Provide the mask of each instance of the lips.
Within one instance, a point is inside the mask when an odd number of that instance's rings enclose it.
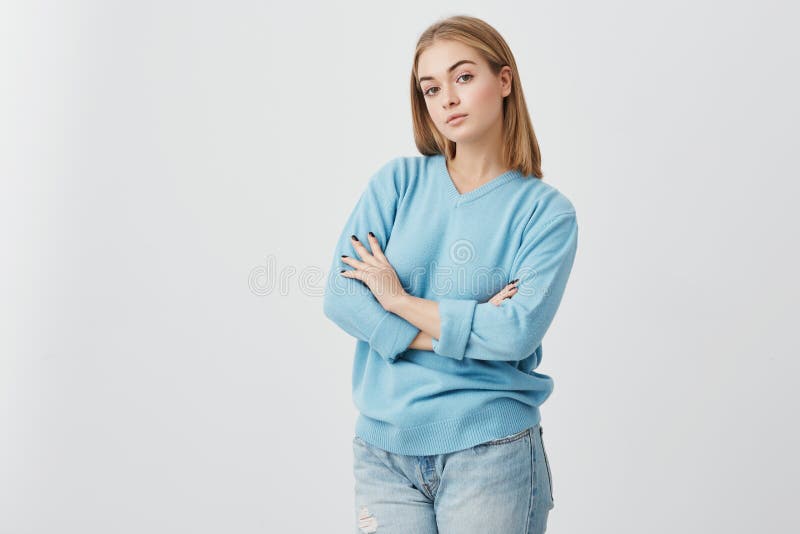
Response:
[[[455,114],[448,117],[446,122],[449,123],[453,120],[458,118],[466,116],[466,114]]]

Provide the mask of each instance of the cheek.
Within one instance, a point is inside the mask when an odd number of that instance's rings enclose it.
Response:
[[[424,104],[427,111],[428,115],[430,118],[435,120],[436,116],[432,110],[432,107],[431,100],[427,98],[424,100]]]
[[[496,88],[488,85],[482,85],[480,86],[475,86],[472,92],[470,100],[474,103],[484,106],[498,99],[498,95],[496,93]]]
[[[469,93],[468,100],[464,101],[471,114],[473,114],[478,121],[473,121],[473,123],[493,122],[502,111],[502,101],[495,87],[486,86],[476,87]]]

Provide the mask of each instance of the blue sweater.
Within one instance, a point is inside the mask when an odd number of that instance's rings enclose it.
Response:
[[[393,158],[371,176],[336,244],[324,296],[324,315],[357,340],[352,370],[352,398],[359,412],[355,433],[366,442],[390,452],[412,455],[445,454],[515,433],[540,422],[539,407],[553,391],[552,377],[533,371],[542,360],[542,340],[558,309],[576,254],[578,229],[574,206],[566,196],[540,179],[511,170],[464,194],[457,192],[442,155]],[[432,341],[433,351],[407,348],[421,330],[400,316],[385,310],[363,281],[340,276],[340,270],[353,268],[341,261],[342,253],[359,259],[349,236],[355,234],[369,250],[368,232],[373,231],[408,294],[438,302],[441,324],[440,337]],[[486,301],[515,278],[519,278],[517,293],[498,306]]]

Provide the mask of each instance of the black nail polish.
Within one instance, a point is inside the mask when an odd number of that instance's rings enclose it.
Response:
[[[369,235],[374,238],[375,236],[375,234],[371,231],[370,230]]]
[[[354,241],[359,241],[356,235],[354,233],[352,236],[351,234],[351,239],[356,240]]]
[[[341,272],[339,273],[344,273],[345,271],[345,269],[343,269],[339,271]]]
[[[519,282],[519,278],[516,279],[510,282],[510,284],[513,284],[517,282],[518,280]]]
[[[347,258],[348,256],[349,255],[342,254],[341,257],[343,258]]]

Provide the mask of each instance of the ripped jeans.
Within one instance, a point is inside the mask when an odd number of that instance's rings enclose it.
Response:
[[[540,534],[545,532],[548,513],[554,506],[550,468],[543,443],[541,424],[537,424],[516,434],[483,443],[467,449],[441,455],[417,456],[395,454],[372,446],[357,436],[353,438],[355,489],[355,510],[356,530],[357,534],[483,534],[492,533],[515,534]]]

